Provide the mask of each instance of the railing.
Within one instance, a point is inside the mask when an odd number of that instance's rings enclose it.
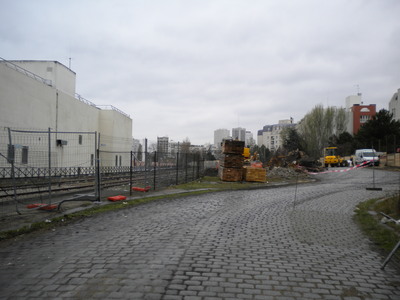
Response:
[[[129,118],[130,118],[130,115],[129,115],[115,107],[111,105],[97,105],[90,101],[86,99],[77,93],[75,93],[75,98],[80,101],[86,104],[101,110],[112,110],[117,112]]]
[[[23,74],[29,77],[45,84],[49,86],[53,86],[51,80],[46,79],[31,72],[15,64],[0,57],[0,62],[4,63],[6,66]]]
[[[130,118],[130,115],[127,114],[115,107],[111,105],[98,105],[96,106],[100,109],[108,110],[112,110],[117,112],[129,118]]]
[[[99,109],[101,108],[97,107],[97,105],[81,96],[80,94],[76,93],[75,94],[75,98],[80,101],[86,104],[94,107]]]

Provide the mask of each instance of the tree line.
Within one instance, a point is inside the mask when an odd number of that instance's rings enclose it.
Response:
[[[325,109],[322,105],[318,105],[311,110],[299,123],[297,127],[288,127],[282,130],[281,135],[282,145],[274,154],[263,145],[261,146],[256,145],[251,148],[251,153],[258,152],[261,162],[268,162],[273,155],[286,155],[293,151],[302,151],[308,156],[313,159],[319,159],[323,154],[324,147],[334,146],[338,147],[338,151],[341,156],[349,156],[354,154],[356,149],[368,148],[372,148],[379,152],[393,153],[398,151],[400,147],[400,121],[394,119],[392,114],[388,110],[382,109],[374,116],[369,120],[363,124],[357,133],[353,135],[346,131],[348,121],[346,112],[344,108],[329,107]]]

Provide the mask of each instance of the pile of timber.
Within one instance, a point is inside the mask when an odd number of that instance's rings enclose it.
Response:
[[[219,172],[219,176],[222,181],[242,181],[243,177],[243,169],[244,157],[243,159],[244,142],[242,141],[228,140],[224,140],[222,146],[222,150],[223,154],[220,160]]]
[[[250,182],[266,182],[266,170],[265,168],[253,167],[247,167],[247,166],[243,168],[243,180]]]

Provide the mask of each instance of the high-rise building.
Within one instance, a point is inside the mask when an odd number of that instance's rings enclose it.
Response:
[[[346,97],[346,110],[348,122],[347,123],[347,131],[351,134],[356,134],[359,130],[361,126],[373,117],[376,113],[376,105],[374,104],[364,105],[362,99],[362,94],[358,93],[357,95],[353,95]]]
[[[169,145],[169,138],[167,137],[157,137],[157,152],[159,157],[165,157],[168,155]]]
[[[245,147],[246,146],[250,147],[253,146],[255,143],[255,139],[254,141],[253,133],[249,131],[246,131]]]
[[[214,131],[214,145],[216,149],[221,149],[221,144],[223,140],[230,137],[230,133],[228,129],[218,129]]]
[[[246,129],[244,128],[239,127],[237,128],[232,128],[232,138],[235,140],[237,140],[245,142],[246,140]]]
[[[393,114],[393,118],[396,120],[400,120],[400,104],[399,100],[400,92],[400,87],[397,92],[393,95],[389,103],[389,112]]]

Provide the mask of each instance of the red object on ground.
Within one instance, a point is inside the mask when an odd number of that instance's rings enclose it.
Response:
[[[112,196],[107,198],[109,201],[113,201],[114,202],[124,200],[126,200],[126,196],[120,195],[116,196]]]
[[[57,209],[57,205],[53,204],[51,205],[47,205],[39,207],[40,210],[48,210],[46,211],[51,210]]]
[[[146,186],[145,188],[136,187],[132,187],[132,190],[142,192],[147,192],[149,191],[151,187],[150,186]]]
[[[251,167],[259,168],[263,168],[263,164],[260,162],[253,162],[252,164],[251,162]]]
[[[36,208],[44,206],[46,206],[46,204],[44,203],[36,203],[34,204],[30,204],[26,206],[26,207],[30,209],[32,208]]]

